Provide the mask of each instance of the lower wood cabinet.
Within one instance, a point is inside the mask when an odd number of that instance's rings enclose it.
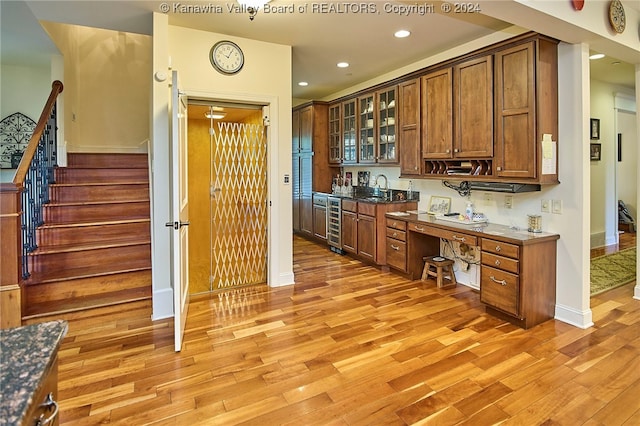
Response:
[[[313,196],[313,233],[315,237],[326,242],[327,238],[327,226],[328,222],[327,211],[327,195],[314,193]]]
[[[407,259],[406,226],[406,222],[387,218],[386,223],[386,242],[387,264],[392,267],[403,272],[407,272]]]

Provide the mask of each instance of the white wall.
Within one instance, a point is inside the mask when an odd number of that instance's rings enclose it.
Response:
[[[283,184],[285,174],[291,175],[291,47],[169,25],[165,15],[154,14],[154,48],[153,71],[169,74],[171,70],[178,70],[181,88],[188,96],[193,97],[261,104],[270,104],[271,124],[268,128],[269,154],[269,197],[271,204],[269,215],[269,286],[279,286],[293,284],[292,209],[292,196],[290,184]],[[169,234],[163,223],[169,220],[169,213],[167,195],[169,163],[168,152],[168,81],[155,81],[153,85],[153,112],[154,209],[155,222],[153,226],[154,240],[154,317],[163,310],[163,306],[156,306],[155,293],[164,294],[170,287],[169,263],[166,252]],[[241,72],[233,76],[222,75],[213,69],[209,60],[209,49],[220,39],[228,39],[240,45],[245,54],[245,64]]]
[[[52,88],[51,66],[26,66],[20,65],[0,64],[0,120],[12,114],[19,112],[27,116],[37,123],[43,108]],[[9,182],[13,180],[15,169],[0,169],[0,182]]]
[[[65,130],[65,140],[68,152],[146,152],[149,135],[149,116],[148,109],[151,86],[150,82],[152,45],[151,36],[49,22],[44,22],[43,26],[59,48],[64,58]]]

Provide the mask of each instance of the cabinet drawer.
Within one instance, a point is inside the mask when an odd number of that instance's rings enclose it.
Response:
[[[386,218],[386,225],[388,228],[392,228],[397,229],[402,231],[406,231],[407,223],[404,221],[393,219]]]
[[[490,267],[482,265],[481,270],[480,297],[482,302],[493,307],[515,316],[519,316],[519,280],[518,276],[513,274]]]
[[[372,203],[368,203],[358,202],[358,204],[357,209],[358,213],[370,216],[375,216],[376,214],[376,204]]]
[[[387,265],[406,272],[406,243],[401,241],[396,240],[391,238],[386,238],[386,247]]]
[[[388,232],[386,234],[388,238],[391,238],[402,241],[406,241],[406,233],[407,232],[396,229],[387,227],[386,231]]]
[[[481,248],[482,252],[489,252],[516,259],[520,258],[519,257],[519,246],[494,240],[483,238],[481,242]]]
[[[473,246],[477,246],[477,238],[473,236],[459,232],[442,229],[421,224],[412,223],[408,226],[410,230],[421,233],[430,235],[448,240],[467,244]]]
[[[519,262],[518,260],[505,257],[486,252],[481,252],[481,260],[482,264],[507,271],[515,274],[519,274]]]
[[[342,210],[354,212],[357,212],[357,204],[359,204],[355,201],[344,199],[343,198],[341,205]]]

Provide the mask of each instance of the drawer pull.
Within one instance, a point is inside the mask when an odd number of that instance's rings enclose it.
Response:
[[[495,249],[496,252],[500,252],[501,250],[501,246],[496,246]]]
[[[495,261],[495,265],[499,266],[501,262],[499,261],[501,260],[497,259]]]
[[[424,227],[419,226],[415,225],[414,226],[415,230],[419,231],[421,232],[425,230]]]
[[[394,237],[397,237],[398,233],[397,235],[397,232],[395,232],[391,235]]]
[[[455,235],[452,236],[452,237],[455,241],[464,242],[466,241],[466,238],[464,237],[459,237]]]
[[[507,283],[505,280],[497,280],[494,276],[490,276],[490,279],[494,282],[499,284],[506,287]]]
[[[399,251],[400,247],[399,249],[399,246],[396,246],[392,244],[390,246],[393,250],[398,251]]]
[[[43,414],[41,414],[39,419],[37,419],[35,425],[38,426],[44,426],[49,424],[53,422],[57,416],[59,411],[59,407],[58,403],[53,398],[53,394],[49,393],[46,398],[44,402],[39,406],[50,410],[51,410],[53,406],[53,413],[49,417],[45,419]]]
[[[392,224],[392,227],[396,227],[397,226],[397,222],[394,221]]]

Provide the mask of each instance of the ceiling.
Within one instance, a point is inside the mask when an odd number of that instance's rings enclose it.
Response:
[[[25,26],[11,16],[19,12],[20,19],[24,19],[24,12],[19,5],[27,5],[36,19],[144,34],[152,33],[152,12],[162,12],[163,5],[169,5],[169,24],[292,46],[292,94],[295,99],[319,99],[448,49],[511,26],[510,24],[479,13],[445,14],[440,11],[445,2],[388,1],[350,2],[271,0],[269,14],[262,10],[251,21],[246,10],[238,10],[236,0],[170,2],[137,0],[29,1],[2,2],[2,45],[3,63],[9,52],[18,55],[35,51],[36,46],[42,46],[43,30],[34,40],[34,46],[28,46]],[[592,78],[634,88],[634,66],[627,63],[612,65],[613,59],[605,58],[593,64]],[[400,29],[411,30],[411,36],[403,39],[394,38],[393,33]],[[343,69],[335,67],[339,61],[349,61],[350,67]],[[417,7],[422,6],[404,15],[402,7]],[[297,82],[305,80],[310,84],[306,87],[298,86]],[[12,49],[11,40],[21,40],[19,45]],[[204,7],[199,14],[194,10],[194,6]],[[17,3],[9,9],[6,3]],[[37,52],[51,47],[38,47]],[[275,14],[274,8],[284,8]],[[10,32],[19,32],[19,38]]]

